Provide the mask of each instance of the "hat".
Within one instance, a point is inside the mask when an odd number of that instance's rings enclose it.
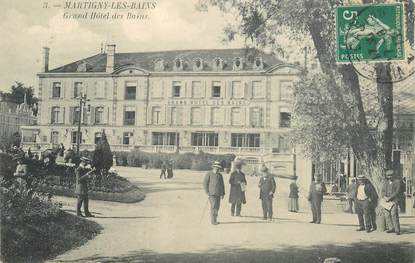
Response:
[[[222,169],[222,167],[219,161],[215,161],[212,165],[212,167],[216,167],[217,168]]]
[[[363,175],[361,174],[357,176],[357,180],[364,180],[367,178]]]
[[[91,161],[89,158],[85,157],[82,157],[81,156],[80,161],[88,162],[92,162]]]
[[[394,175],[394,171],[390,169],[388,171],[387,169],[385,173],[386,175],[387,176],[393,176]]]
[[[262,165],[260,169],[261,172],[267,172],[268,170],[268,168],[264,165]]]

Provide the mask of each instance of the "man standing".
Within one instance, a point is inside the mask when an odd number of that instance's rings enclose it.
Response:
[[[245,191],[245,187],[247,183],[245,176],[245,174],[241,171],[242,165],[243,164],[241,160],[236,160],[234,163],[235,170],[231,173],[229,181],[230,187],[229,203],[231,203],[231,215],[234,216],[235,214],[235,207],[236,209],[236,216],[241,216],[241,210],[242,204],[246,203]]]
[[[376,207],[377,199],[377,195],[375,190],[371,184],[369,183],[364,175],[359,175],[357,179],[358,179],[358,184],[356,193],[355,197],[356,203],[356,212],[358,216],[359,226],[358,231],[362,231],[366,230],[367,233],[376,230],[376,215],[374,211],[373,207]]]
[[[85,217],[95,217],[89,212],[89,208],[88,187],[88,180],[90,176],[90,175],[94,170],[90,168],[91,167],[87,164],[90,164],[91,160],[85,157],[81,157],[79,166],[77,167],[75,171],[76,177],[76,181],[75,194],[77,194],[77,205],[76,209],[77,213],[77,216],[84,216],[81,214],[81,210],[82,202],[84,205],[84,209]]]
[[[163,161],[161,165],[161,170],[160,179],[166,179],[166,177],[167,165],[165,161]]]
[[[208,195],[211,206],[211,225],[218,225],[219,223],[217,220],[218,212],[220,205],[220,199],[223,199],[225,194],[224,183],[223,178],[220,172],[222,168],[219,161],[215,161],[212,166],[212,171],[208,172],[205,177],[203,182],[203,186],[206,193]]]
[[[325,184],[322,181],[322,176],[316,173],[315,177],[315,181],[312,181],[310,186],[308,198],[311,204],[311,208],[313,217],[313,220],[309,223],[313,223],[320,224],[321,222],[321,204],[323,201],[323,196],[327,191]]]
[[[357,190],[356,179],[354,178],[352,178],[350,183],[347,188],[347,198],[349,206],[349,209],[345,211],[348,212],[349,212],[353,214],[353,203],[355,203],[356,192]]]
[[[391,233],[394,232],[398,235],[400,235],[400,228],[399,217],[398,206],[400,190],[401,184],[399,180],[396,180],[393,176],[395,171],[391,170],[386,170],[386,180],[383,185],[381,195],[386,204],[384,207],[385,209],[385,215],[386,223],[388,227],[387,233]]]
[[[272,221],[273,211],[273,206],[272,202],[273,200],[273,196],[276,190],[276,184],[273,175],[269,174],[268,172],[268,168],[264,165],[260,168],[261,176],[259,183],[260,193],[260,197],[259,197],[262,201],[263,215],[263,219],[266,220]]]

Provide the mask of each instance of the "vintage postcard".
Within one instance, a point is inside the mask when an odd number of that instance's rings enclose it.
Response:
[[[0,150],[1,262],[208,262],[309,263],[415,263],[415,89],[414,0],[394,1],[340,0],[2,0],[0,11]]]

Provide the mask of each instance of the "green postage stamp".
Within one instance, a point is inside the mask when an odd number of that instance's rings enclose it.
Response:
[[[374,62],[404,60],[405,58],[404,18],[403,5],[400,3],[392,4],[376,4],[364,5],[342,6],[337,7],[336,12],[336,30],[337,52],[337,61],[345,63],[350,62]]]

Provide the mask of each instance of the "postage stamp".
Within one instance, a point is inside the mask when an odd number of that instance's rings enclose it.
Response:
[[[400,3],[395,3],[391,4],[380,4],[340,6],[336,10],[336,25],[337,61],[341,63],[348,63],[392,61],[400,61],[405,60],[405,39],[404,35],[405,33],[404,6]]]

